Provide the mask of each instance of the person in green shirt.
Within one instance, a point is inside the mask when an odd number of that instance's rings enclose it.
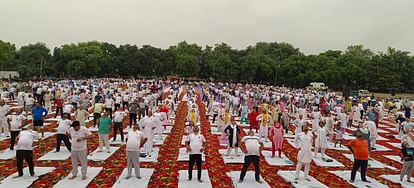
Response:
[[[99,118],[98,130],[99,140],[99,148],[98,152],[102,152],[103,146],[105,146],[108,154],[109,152],[110,154],[110,147],[109,140],[108,136],[110,127],[112,123],[112,120],[108,117],[108,113],[106,112],[104,112],[102,117]]]

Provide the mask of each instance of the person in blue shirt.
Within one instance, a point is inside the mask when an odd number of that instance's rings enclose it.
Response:
[[[376,115],[373,109],[370,109],[368,113],[367,114],[368,120],[375,122],[376,116]]]
[[[48,112],[39,102],[36,102],[36,105],[32,108],[32,112],[33,126],[36,131],[40,131],[41,133],[42,138],[44,138],[43,125],[44,118],[47,116]]]

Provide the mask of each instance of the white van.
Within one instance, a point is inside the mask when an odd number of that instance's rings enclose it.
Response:
[[[368,90],[358,90],[358,97],[369,97],[371,94]]]
[[[324,83],[320,82],[313,82],[308,85],[310,86],[305,87],[309,90],[324,91],[325,91],[329,88],[327,87],[326,87]]]

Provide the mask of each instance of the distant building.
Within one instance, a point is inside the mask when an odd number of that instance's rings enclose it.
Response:
[[[0,79],[8,79],[19,78],[20,76],[19,72],[15,71],[0,71]]]

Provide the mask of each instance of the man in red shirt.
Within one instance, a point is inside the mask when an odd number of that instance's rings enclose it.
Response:
[[[357,130],[356,135],[357,138],[349,142],[348,146],[351,152],[353,153],[354,157],[354,161],[353,168],[351,172],[351,178],[350,182],[353,183],[355,179],[356,173],[359,168],[361,168],[361,180],[364,182],[370,183],[371,182],[366,179],[366,172],[368,165],[369,152],[368,149],[368,141],[362,138],[362,132],[358,131]]]
[[[249,113],[248,117],[250,126],[250,130],[255,129],[256,129],[256,134],[258,131],[258,123],[256,119],[259,114],[258,111],[258,107],[254,107],[254,110]]]
[[[64,102],[62,98],[58,97],[60,98],[56,98],[54,102],[55,106],[56,106],[56,110],[55,117],[56,118],[60,110],[60,114],[62,118],[63,112],[63,102]]]

